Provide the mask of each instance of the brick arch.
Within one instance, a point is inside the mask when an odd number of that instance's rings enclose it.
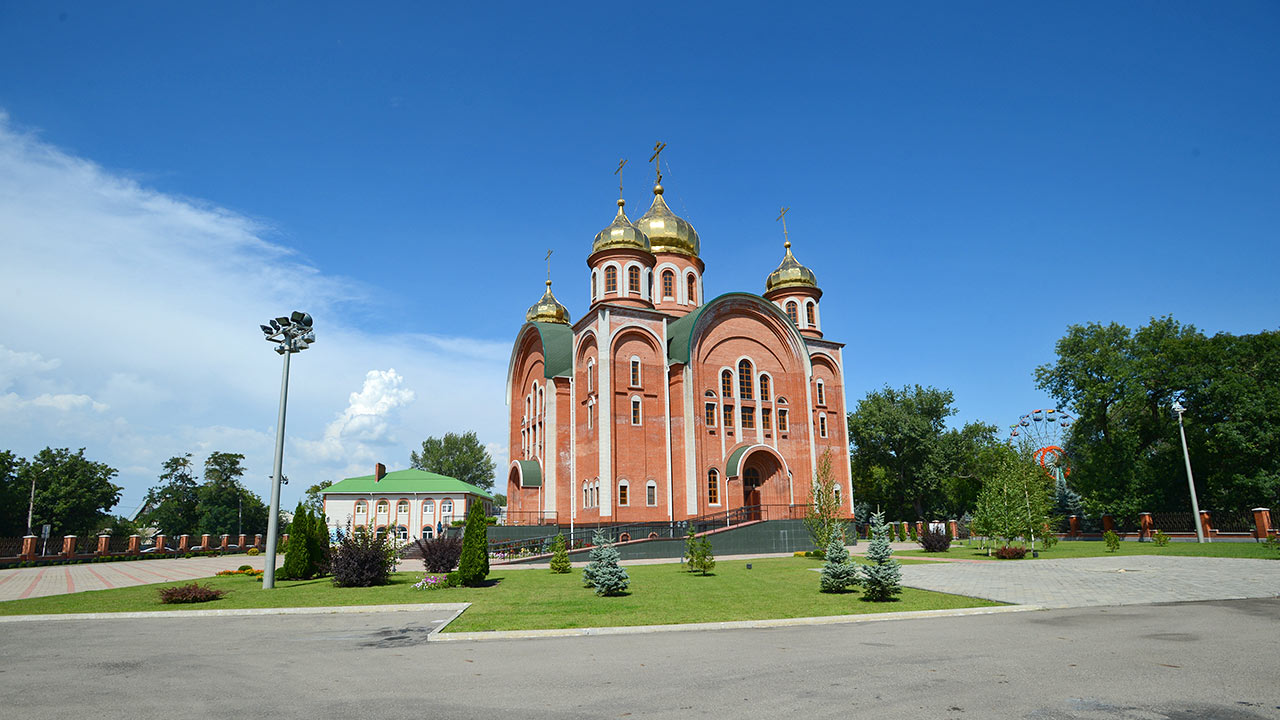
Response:
[[[784,457],[769,445],[741,443],[731,452],[726,463],[726,477],[729,487],[728,499],[730,506],[763,505],[789,505],[791,501],[791,470]],[[751,487],[753,476],[758,479],[758,485]]]

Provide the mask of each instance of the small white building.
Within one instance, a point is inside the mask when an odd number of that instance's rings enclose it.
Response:
[[[483,502],[486,515],[493,515],[493,496],[483,489],[450,477],[415,469],[387,472],[382,464],[377,464],[374,474],[343,479],[323,491],[323,506],[327,525],[332,529],[364,527],[373,529],[380,534],[390,531],[402,540],[434,537],[455,520],[464,519],[472,503]]]

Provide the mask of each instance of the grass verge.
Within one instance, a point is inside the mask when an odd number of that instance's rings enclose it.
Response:
[[[1096,557],[1149,555],[1215,557],[1280,560],[1280,554],[1263,543],[1243,542],[1194,543],[1172,542],[1162,548],[1151,542],[1122,541],[1116,553],[1108,552],[1104,541],[1059,541],[1053,548],[1046,550],[1037,543],[1041,559],[1054,559]],[[988,558],[986,551],[972,544],[966,546],[954,545],[944,553],[927,553],[921,550],[895,551],[895,556],[904,558],[987,559],[996,560],[994,553]],[[1033,560],[1029,551],[1025,560]]]
[[[161,605],[156,592],[169,583],[0,602],[0,615],[242,608],[361,605],[436,602],[470,602],[473,606],[449,626],[448,631],[478,631],[689,623],[997,606],[986,600],[905,588],[898,601],[885,603],[864,602],[858,592],[836,595],[818,593],[818,560],[803,558],[771,558],[751,560],[752,570],[746,570],[747,561],[718,562],[712,575],[704,577],[682,572],[678,564],[632,566],[627,569],[632,579],[630,593],[621,597],[601,598],[582,586],[581,570],[558,576],[545,570],[493,570],[488,587],[419,591],[409,587],[422,573],[396,572],[390,585],[373,588],[334,588],[328,579],[296,582],[278,582],[275,591],[261,591],[259,582],[239,576],[211,578],[200,582],[229,591],[222,600],[190,605]]]

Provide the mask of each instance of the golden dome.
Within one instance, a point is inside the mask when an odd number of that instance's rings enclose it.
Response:
[[[596,235],[592,245],[592,253],[608,249],[622,248],[642,250],[646,252],[650,252],[650,240],[642,231],[629,221],[624,211],[625,202],[621,197],[618,201],[618,211],[614,220],[611,224]]]
[[[772,291],[776,289],[792,287],[804,287],[817,288],[816,277],[812,271],[798,262],[790,251],[791,244],[788,240],[784,245],[786,253],[784,258],[776,270],[767,277],[766,292]]]
[[[547,323],[570,324],[570,316],[568,310],[556,300],[551,290],[551,280],[546,280],[546,291],[539,301],[529,308],[526,314],[526,321],[531,322],[542,322]]]
[[[673,214],[665,203],[661,183],[654,186],[654,199],[650,209],[634,223],[649,239],[651,252],[664,252],[677,253],[697,257],[700,251],[700,241],[696,230],[685,220]]]

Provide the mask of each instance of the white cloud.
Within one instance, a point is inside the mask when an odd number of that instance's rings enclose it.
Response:
[[[373,301],[360,282],[326,273],[305,263],[295,250],[270,240],[270,225],[201,201],[159,193],[16,129],[0,110],[0,329],[0,433],[6,448],[27,456],[46,446],[85,447],[88,455],[120,469],[126,505],[156,481],[162,461],[173,454],[220,451],[245,453],[249,487],[265,496],[273,453],[281,361],[256,331],[260,321],[297,308],[316,316],[318,343],[292,361],[285,464],[292,483],[285,491],[287,504],[315,481],[368,472],[371,460],[406,467],[410,450],[430,435],[473,430],[492,447],[505,441],[504,387],[508,346],[500,342],[425,332],[409,323],[402,334],[375,334],[359,328],[352,311],[367,311]]]

